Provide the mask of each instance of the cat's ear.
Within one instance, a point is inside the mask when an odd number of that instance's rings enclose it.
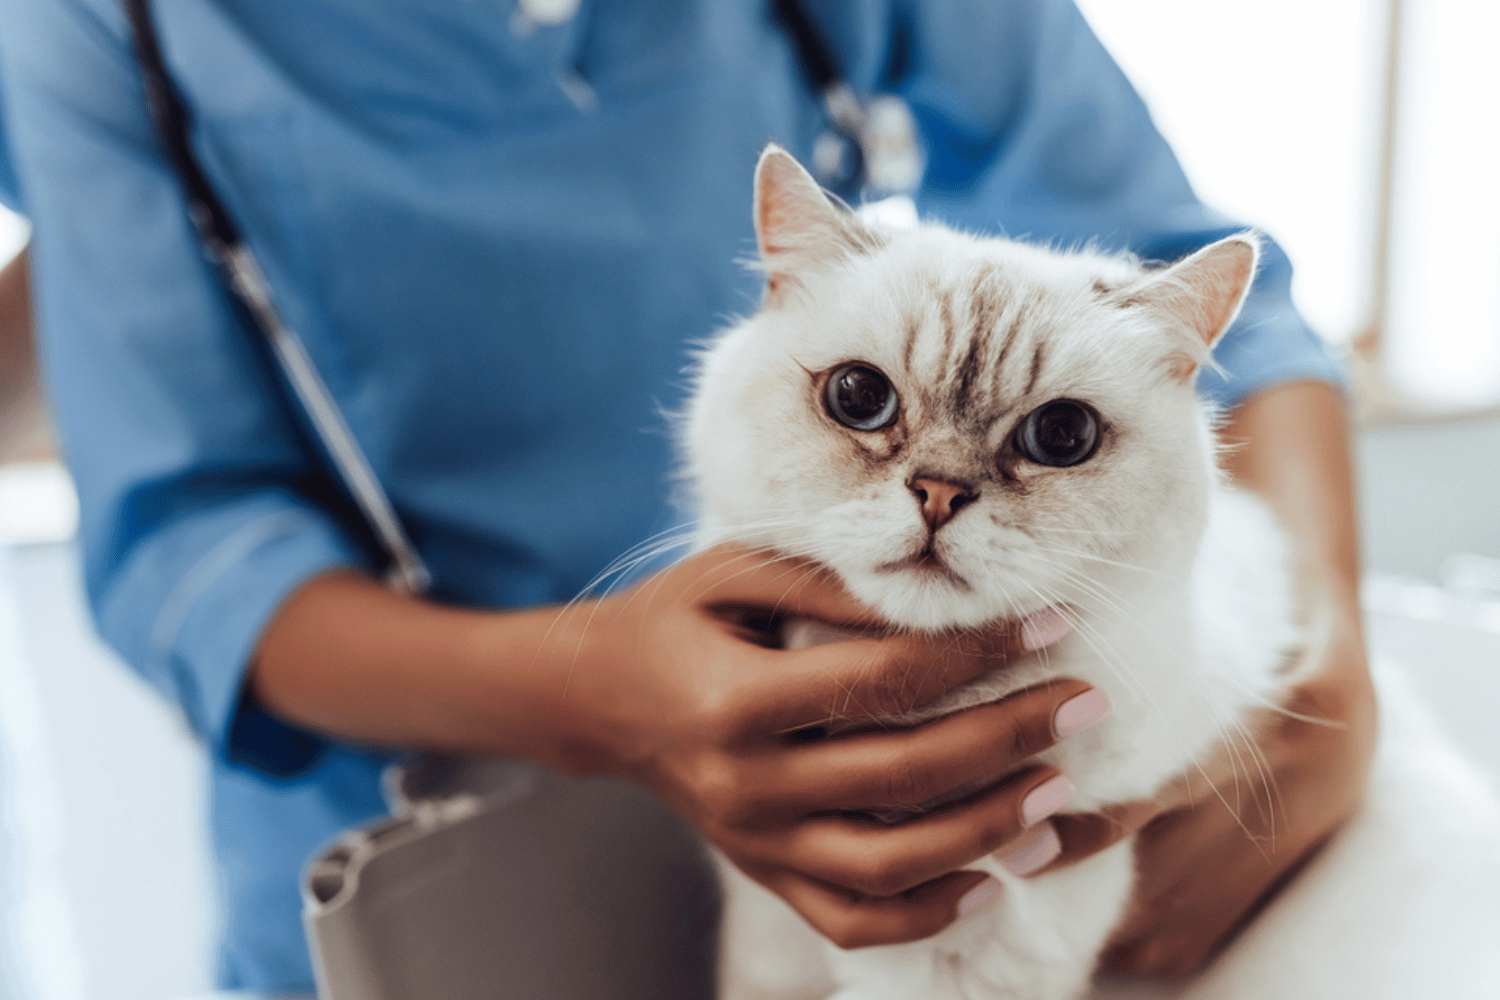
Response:
[[[768,276],[768,302],[774,303],[799,274],[834,264],[854,254],[870,252],[881,244],[881,240],[850,211],[827,194],[793,156],[772,143],[762,153],[755,172],[754,220],[762,267]]]
[[[1212,365],[1211,351],[1236,318],[1254,280],[1260,253],[1260,239],[1251,231],[1218,240],[1126,291],[1123,304],[1151,309],[1168,322],[1173,335],[1171,362],[1174,374],[1186,382],[1202,364]]]

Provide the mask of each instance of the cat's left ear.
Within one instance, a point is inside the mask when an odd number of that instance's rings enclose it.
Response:
[[[851,212],[833,200],[789,153],[772,143],[762,153],[755,172],[754,220],[762,266],[768,275],[768,301],[774,304],[800,275],[816,269],[829,267],[855,254],[868,252],[881,245],[881,240]]]
[[[1218,240],[1126,291],[1123,304],[1151,309],[1168,323],[1173,336],[1171,361],[1174,374],[1184,381],[1191,379],[1200,365],[1211,364],[1211,351],[1236,318],[1253,283],[1260,254],[1260,238],[1251,231]]]

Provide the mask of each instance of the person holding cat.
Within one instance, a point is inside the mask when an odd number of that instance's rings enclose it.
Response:
[[[719,548],[664,570],[626,592],[559,608],[613,558],[672,522],[661,495],[674,460],[658,414],[679,399],[684,348],[761,290],[736,263],[751,233],[743,199],[759,147],[770,136],[807,159],[823,115],[780,26],[758,5],[600,3],[559,22],[482,5],[158,4],[166,60],[195,113],[198,150],[435,574],[427,599],[399,596],[380,586],[368,537],[305,443],[277,382],[199,256],[147,119],[123,15],[114,0],[11,1],[0,49],[7,154],[16,176],[3,193],[37,224],[33,263],[44,359],[65,450],[80,489],[88,589],[102,633],[181,710],[212,751],[214,829],[227,895],[221,984],[276,992],[311,988],[295,879],[303,859],[336,831],[382,813],[377,776],[399,746],[520,755],[571,772],[621,774],[648,786],[826,935],[849,947],[929,936],[995,892],[965,865],[994,850],[1026,872],[1075,861],[1139,827],[1142,882],[1110,962],[1158,974],[1193,970],[1356,805],[1369,759],[1375,717],[1360,637],[1347,432],[1336,367],[1289,304],[1289,264],[1274,247],[1204,389],[1225,406],[1229,473],[1267,498],[1297,542],[1311,644],[1293,709],[1341,726],[1268,718],[1261,739],[1280,802],[1274,851],[1256,842],[1201,788],[1214,771],[1110,815],[1046,818],[1066,797],[1058,775],[1038,768],[918,824],[876,828],[839,811],[921,802],[1013,765],[1098,719],[1106,706],[1085,684],[1059,683],[909,730],[796,743],[783,735],[811,725],[897,713],[1058,639],[1068,623],[1054,612],[981,630],[961,645],[912,634],[787,652],[760,645],[747,610],[859,626],[867,613],[815,567]],[[1174,258],[1238,227],[1198,203],[1133,92],[1067,0],[815,11],[859,89],[902,91],[919,121],[929,160],[918,206],[956,224],[1128,248],[1147,258]]]

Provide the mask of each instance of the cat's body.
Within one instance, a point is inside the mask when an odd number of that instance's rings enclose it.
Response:
[[[894,722],[914,723],[1059,676],[1079,678],[1108,692],[1112,716],[1039,757],[1069,776],[1077,792],[1070,811],[1144,798],[1230,740],[1255,767],[1242,727],[1252,707],[1275,703],[1294,636],[1281,542],[1268,513],[1219,479],[1209,421],[1192,388],[1193,372],[1236,313],[1254,272],[1257,244],[1249,236],[1226,240],[1169,269],[1149,272],[1130,261],[1085,252],[1062,254],[1003,240],[977,239],[932,226],[899,233],[871,230],[828,202],[790,157],[773,148],[757,172],[756,220],[769,287],[764,309],[725,334],[706,354],[686,427],[687,471],[699,497],[703,544],[729,538],[813,559],[828,567],[889,626],[942,632],[1065,606],[1078,627],[1058,644]],[[846,1000],[997,998],[1064,1000],[1080,993],[1128,898],[1133,876],[1128,840],[1077,865],[1020,880],[990,860],[976,864],[1007,884],[999,899],[926,942],[846,952],[826,947],[820,974],[807,927],[773,896],[731,875],[727,915],[729,975],[761,995],[816,996],[826,992],[828,970]]]

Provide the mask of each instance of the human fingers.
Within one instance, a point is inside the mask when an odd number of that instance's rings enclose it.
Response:
[[[1109,707],[1104,693],[1080,681],[1065,679],[1019,691],[999,701],[960,712],[908,729],[853,733],[809,743],[784,744],[769,748],[747,760],[737,783],[745,808],[762,817],[777,818],[819,811],[874,812],[928,809],[991,785],[1032,756],[1101,719]]]
[[[828,730],[895,717],[970,680],[1057,640],[1073,626],[1068,616],[1049,608],[1024,620],[947,636],[904,634],[859,639],[795,651],[775,650],[737,640],[726,649],[724,625],[755,619],[762,624],[777,618],[820,621],[852,633],[872,631],[871,611],[854,601],[831,574],[811,563],[726,544],[691,558],[614,602],[622,608],[634,604],[637,620],[669,621],[676,646],[694,645],[695,675],[704,718],[715,732],[753,738],[779,735],[797,729]],[[689,626],[681,617],[656,615],[655,608],[697,608],[700,626]],[[705,640],[697,645],[685,638],[689,633]]]
[[[1067,804],[1074,792],[1069,782],[1052,768],[1034,767],[1012,777],[969,802],[928,813],[894,825],[852,814],[827,814],[809,818],[768,839],[763,846],[774,849],[774,862],[825,883],[873,897],[892,897],[977,861]]]
[[[1028,828],[1014,839],[1000,846],[991,856],[1009,873],[1018,877],[1029,877],[1073,864],[1109,847],[1137,831],[1162,813],[1160,805],[1152,800],[1107,806],[1098,812],[1061,814],[1050,817],[1047,821]]]
[[[1072,864],[1140,832],[1138,904],[1120,933],[1137,941],[1116,949],[1118,969],[1159,973],[1158,961],[1190,972],[1208,959],[1219,937],[1233,930],[1237,918],[1277,876],[1316,844],[1354,807],[1368,762],[1373,701],[1360,650],[1346,652],[1333,642],[1305,655],[1295,671],[1304,678],[1281,709],[1261,711],[1256,719],[1227,731],[1219,747],[1161,788],[1151,799],[1112,804],[1092,813],[1069,813],[1052,818],[1061,845],[1056,857],[1024,874],[1037,874]],[[1200,901],[1202,912],[1185,917],[1182,933],[1155,933],[1164,909],[1184,908],[1189,899]],[[1226,905],[1237,882],[1229,873],[1245,861],[1241,905]],[[1199,862],[1209,855],[1224,877],[1201,880]],[[1003,859],[1011,845],[997,852]]]
[[[650,587],[685,603],[726,612],[751,608],[770,616],[810,618],[854,631],[870,629],[880,625],[873,610],[854,599],[830,570],[810,562],[736,544],[721,544],[682,562],[654,578]]]
[[[653,586],[689,603],[721,610],[756,609],[775,619],[795,622],[810,621],[829,625],[847,637],[884,635],[890,631],[874,610],[856,600],[830,570],[809,561],[733,544],[722,544],[686,560],[654,580]],[[974,655],[1013,658],[1048,646],[1072,630],[1074,622],[1064,609],[1046,608],[1018,620],[969,630],[960,635],[922,637],[908,632],[903,637],[916,644],[961,645]]]
[[[841,948],[848,949],[910,942],[935,935],[972,907],[991,901],[1000,889],[999,883],[981,872],[965,871],[952,872],[893,897],[864,896],[824,884],[790,871],[776,869],[761,874],[752,870],[750,874],[788,902],[813,928]]]
[[[1036,864],[1031,844],[1021,842],[1002,846],[995,855],[1014,875],[1036,875],[1076,863],[1150,827],[1151,838],[1162,837],[1168,828],[1181,831],[1153,865],[1153,875],[1170,878],[1167,869],[1192,875],[1191,885],[1206,886],[1196,865],[1204,844],[1220,838],[1233,849],[1253,847],[1254,836],[1241,812],[1265,793],[1262,788],[1247,797],[1236,791],[1241,809],[1230,808],[1220,789],[1245,779],[1237,754],[1221,750],[1163,787],[1153,798],[1110,804],[1092,812],[1060,814],[1049,820],[1057,835],[1048,858]],[[1173,898],[1182,899],[1180,886],[1163,893]],[[1200,935],[1208,924],[1194,920],[1195,931]],[[1199,844],[1191,843],[1190,831],[1198,830]],[[1131,962],[1122,962],[1120,969],[1135,969]],[[1222,879],[1214,879],[1213,885],[1222,885]],[[1257,782],[1243,785],[1247,791]],[[1170,822],[1175,816],[1181,826]],[[1130,954],[1144,953],[1135,948]]]
[[[1053,817],[1051,821],[1058,834],[1060,851],[1056,859],[1043,868],[1038,868],[1029,874],[1066,866],[1090,856],[1137,832],[1164,812],[1162,804],[1155,800],[1141,800],[1133,802],[1109,805],[1095,812],[1083,813],[1070,813]],[[999,854],[1004,855],[1007,848],[1002,848]]]
[[[1237,894],[1233,887],[1245,884],[1264,885],[1269,859],[1249,847],[1244,832],[1236,826],[1229,812],[1214,804],[1198,815],[1185,811],[1164,815],[1151,825],[1148,841],[1136,845],[1141,865],[1149,866],[1150,887],[1137,895],[1134,906],[1103,959],[1110,968],[1121,971],[1170,976],[1185,975],[1201,967],[1217,945],[1245,917],[1242,905],[1224,906],[1225,900]],[[1182,852],[1192,863],[1180,864],[1167,851]],[[1214,878],[1204,879],[1202,867],[1211,864]]]
[[[904,633],[878,638],[859,638],[797,650],[775,651],[764,658],[765,669],[739,679],[745,722],[765,732],[819,736],[865,725],[884,724],[933,701],[949,691],[1027,655],[1058,630],[1042,632],[1028,628],[1028,623],[1003,623],[987,628],[946,636]]]

